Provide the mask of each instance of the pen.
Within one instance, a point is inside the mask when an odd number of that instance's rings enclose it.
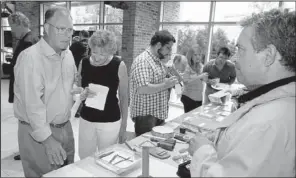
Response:
[[[112,154],[113,152],[114,154],[114,151],[110,151],[110,152],[105,153],[99,156],[99,158],[103,158]]]

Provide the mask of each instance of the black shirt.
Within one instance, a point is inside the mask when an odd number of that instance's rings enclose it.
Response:
[[[15,65],[17,61],[17,59],[19,55],[22,51],[36,43],[38,40],[38,38],[34,36],[33,36],[31,31],[29,31],[29,32],[25,34],[25,36],[20,39],[20,40],[17,44],[15,49],[13,53],[13,56],[11,64],[12,64],[12,69],[10,77],[9,90],[9,97],[8,99],[9,103],[13,103],[14,97],[14,73],[13,68]]]
[[[31,31],[30,31],[21,39],[20,40],[17,45],[13,53],[12,63],[14,67],[15,66],[17,59],[17,58],[22,51],[36,43],[38,40],[37,38],[32,35]]]
[[[103,111],[96,109],[88,107],[83,102],[81,113],[81,117],[86,120],[90,122],[114,122],[120,120],[120,110],[118,101],[117,94],[119,83],[118,71],[121,60],[115,56],[106,66],[94,66],[90,64],[90,60],[88,56],[88,58],[83,59],[82,64],[81,77],[81,84],[83,88],[88,87],[89,83],[97,84],[108,87],[109,91],[107,95],[105,106]]]

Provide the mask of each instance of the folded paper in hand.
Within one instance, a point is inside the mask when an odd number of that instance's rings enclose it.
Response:
[[[109,89],[108,87],[96,84],[89,84],[89,89],[97,94],[95,96],[91,98],[87,98],[85,103],[86,105],[86,106],[101,110],[104,110],[105,104]]]

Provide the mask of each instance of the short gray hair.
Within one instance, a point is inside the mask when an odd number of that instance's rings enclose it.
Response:
[[[49,21],[54,15],[57,11],[63,11],[67,12],[71,17],[69,10],[67,8],[59,6],[53,6],[55,7],[50,7],[45,13],[45,21],[44,21],[45,23]]]
[[[251,42],[255,51],[258,52],[266,48],[268,45],[273,44],[282,57],[280,63],[289,71],[295,72],[296,60],[295,50],[296,38],[296,22],[295,11],[289,12],[288,9],[282,10],[277,9],[273,9],[266,12],[255,14],[242,20],[239,24],[243,27],[247,27],[251,26],[254,27],[254,33]]]
[[[18,25],[21,25],[27,28],[30,28],[30,21],[27,16],[26,17],[23,13],[19,12],[16,12],[12,14],[8,17],[9,24],[10,23]]]
[[[88,43],[91,49],[92,48],[97,47],[102,48],[109,54],[115,54],[116,50],[117,52],[116,38],[113,32],[106,30],[99,30],[95,32],[94,32],[90,38],[88,42]]]

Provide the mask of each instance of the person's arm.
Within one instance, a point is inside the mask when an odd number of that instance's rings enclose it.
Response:
[[[204,72],[203,72],[199,74],[198,74],[195,72],[190,72],[193,71],[189,65],[186,68],[185,72],[184,73],[184,77],[183,79],[185,84],[188,83],[192,82],[196,80],[201,80],[206,81],[208,76],[208,73]]]
[[[174,86],[174,83],[177,83],[176,77],[172,77],[168,79],[165,79],[165,81],[161,83],[157,84],[152,84],[150,83],[152,79],[154,73],[148,63],[144,62],[142,64],[138,64],[134,70],[132,74],[134,80],[137,86],[137,93],[140,94],[153,94],[167,89]]]
[[[118,73],[119,79],[119,94],[121,118],[122,118],[120,130],[119,135],[119,143],[123,143],[125,140],[125,134],[127,125],[128,111],[128,80],[127,69],[125,63],[122,61],[120,64]]]
[[[255,177],[261,175],[267,177],[273,173],[265,172],[272,170],[262,169],[268,163],[273,162],[279,150],[284,149],[284,142],[289,141],[295,138],[288,138],[285,134],[291,132],[291,130],[286,130],[283,125],[273,124],[272,121],[278,120],[284,116],[286,118],[284,122],[292,122],[295,118],[295,112],[286,112],[292,109],[295,105],[286,105],[290,107],[282,110],[277,109],[281,107],[282,103],[278,103],[270,105],[267,107],[262,106],[261,108],[254,109],[247,113],[239,120],[254,120],[253,117],[268,118],[269,124],[261,122],[261,124],[253,125],[242,129],[240,135],[233,135],[229,128],[229,132],[223,135],[224,139],[230,139],[227,144],[233,144],[227,146],[232,150],[228,150],[226,155],[221,156],[214,147],[207,145],[201,146],[194,154],[191,163],[191,177],[236,177],[240,176],[247,177]],[[269,112],[274,110],[277,112]],[[269,159],[273,156],[273,160]],[[231,138],[224,138],[229,137]]]
[[[31,135],[36,142],[41,142],[47,139],[51,134],[51,130],[48,123],[46,121],[46,107],[41,98],[44,94],[44,83],[42,75],[42,72],[37,64],[36,65],[33,59],[33,56],[26,52],[21,52],[18,58],[17,63],[15,69],[15,79],[20,90],[20,95],[21,99],[24,104],[27,117],[33,130]]]
[[[157,84],[148,84],[145,86],[139,87],[137,91],[140,94],[152,94],[157,93],[170,88],[174,86],[172,85],[167,85],[164,81],[163,83]],[[165,80],[170,80],[167,82],[172,83],[173,79],[172,78],[176,79],[174,78],[176,77],[172,77],[168,79]]]
[[[208,62],[207,64],[205,64],[203,68],[202,73],[207,73],[208,75],[208,77],[206,80],[203,80],[207,85],[208,86],[212,84],[212,80],[208,78],[212,78],[211,77],[210,74],[209,64],[210,65]]]

